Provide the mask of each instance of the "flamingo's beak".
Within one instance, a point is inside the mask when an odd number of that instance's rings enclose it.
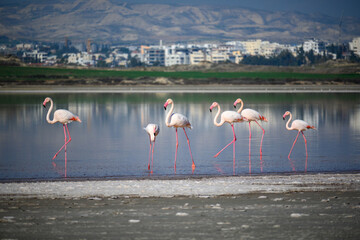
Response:
[[[43,107],[46,108],[46,104],[43,104]]]
[[[235,107],[233,108],[236,108],[236,104],[232,105]]]
[[[212,110],[214,106],[215,105],[211,105],[209,109],[210,111],[211,113],[212,111]]]

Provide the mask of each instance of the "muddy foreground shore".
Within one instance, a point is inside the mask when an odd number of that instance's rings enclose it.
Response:
[[[330,174],[283,175],[180,179],[109,180],[91,181],[18,182],[0,183],[0,239],[360,239],[360,181],[358,173],[346,174]]]
[[[315,192],[267,193],[252,193],[233,196],[201,197],[145,198],[113,197],[107,198],[97,197],[65,199],[61,198],[0,198],[0,239],[7,239],[359,239],[360,235],[360,193],[356,191],[320,191]]]

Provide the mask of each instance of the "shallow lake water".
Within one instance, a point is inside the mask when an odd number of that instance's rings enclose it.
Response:
[[[168,177],[185,176],[216,176],[258,174],[318,172],[347,172],[360,170],[360,94],[327,93],[207,93],[70,93],[32,94],[0,94],[0,181],[33,179],[116,178]],[[249,156],[249,127],[247,122],[235,124],[236,140],[236,161],[233,169],[233,149],[231,145],[216,158],[212,157],[233,139],[231,126],[226,123],[220,127],[214,126],[213,122],[217,109],[210,113],[209,108],[213,101],[217,101],[223,110],[234,110],[233,103],[239,97],[243,99],[245,108],[255,109],[267,118],[269,122],[260,122],[265,131],[262,157],[259,152],[262,132],[255,122],[251,123],[252,136],[251,145],[251,152]],[[73,122],[68,125],[72,140],[67,146],[67,164],[63,150],[53,162],[52,157],[64,143],[63,127],[59,122],[53,125],[46,123],[46,115],[50,104],[44,110],[42,103],[47,95],[54,100],[54,109],[67,109],[81,117],[82,123]],[[193,172],[188,146],[183,131],[179,129],[179,145],[176,174],[174,168],[175,147],[176,143],[175,129],[166,127],[165,118],[169,108],[165,111],[163,105],[170,96],[175,101],[175,112],[186,115],[194,128],[187,131],[196,167]],[[289,160],[288,154],[298,131],[288,131],[285,127],[286,121],[281,118],[286,110],[291,111],[295,119],[302,119],[315,126],[317,130],[309,130],[304,132],[307,139],[308,156],[306,159],[304,141],[300,135]],[[148,123],[158,123],[161,129],[155,143],[153,173],[148,170],[149,138],[143,129]]]

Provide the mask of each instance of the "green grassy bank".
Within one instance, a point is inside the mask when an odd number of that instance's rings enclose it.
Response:
[[[73,80],[96,79],[128,79],[132,80],[141,79],[163,77],[171,79],[181,79],[188,80],[192,79],[197,80],[207,80],[207,82],[212,80],[235,79],[245,79],[249,80],[253,79],[262,80],[290,80],[337,80],[341,79],[346,81],[355,82],[360,80],[360,74],[326,74],[282,72],[217,72],[185,71],[175,71],[171,72],[163,71],[141,71],[123,70],[85,69],[54,68],[38,67],[1,66],[0,66],[0,82],[6,82],[23,81],[30,82],[55,80]]]

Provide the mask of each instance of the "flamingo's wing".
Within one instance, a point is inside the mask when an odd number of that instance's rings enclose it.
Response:
[[[302,120],[299,120],[297,119],[293,121],[291,126],[292,128],[300,131],[304,131],[307,130],[310,125],[310,124]]]
[[[148,134],[154,134],[156,136],[159,134],[160,130],[160,128],[158,124],[149,123],[144,129]]]
[[[151,132],[151,124],[149,124],[144,128],[143,128],[149,135]]]
[[[260,114],[260,113],[252,109],[244,109],[241,113],[241,115],[245,118],[249,120],[259,120],[261,115]]]
[[[190,123],[187,117],[181,114],[177,113],[173,113],[171,116],[170,121],[170,126],[175,127],[185,128],[184,127],[192,128]]]
[[[69,111],[64,109],[59,109],[54,112],[54,120],[55,120],[63,124],[65,124],[69,123],[73,121],[76,121],[77,118],[78,117]]]
[[[240,122],[242,119],[240,114],[234,111],[224,111],[221,116],[223,122],[224,121],[230,123],[236,122]]]

